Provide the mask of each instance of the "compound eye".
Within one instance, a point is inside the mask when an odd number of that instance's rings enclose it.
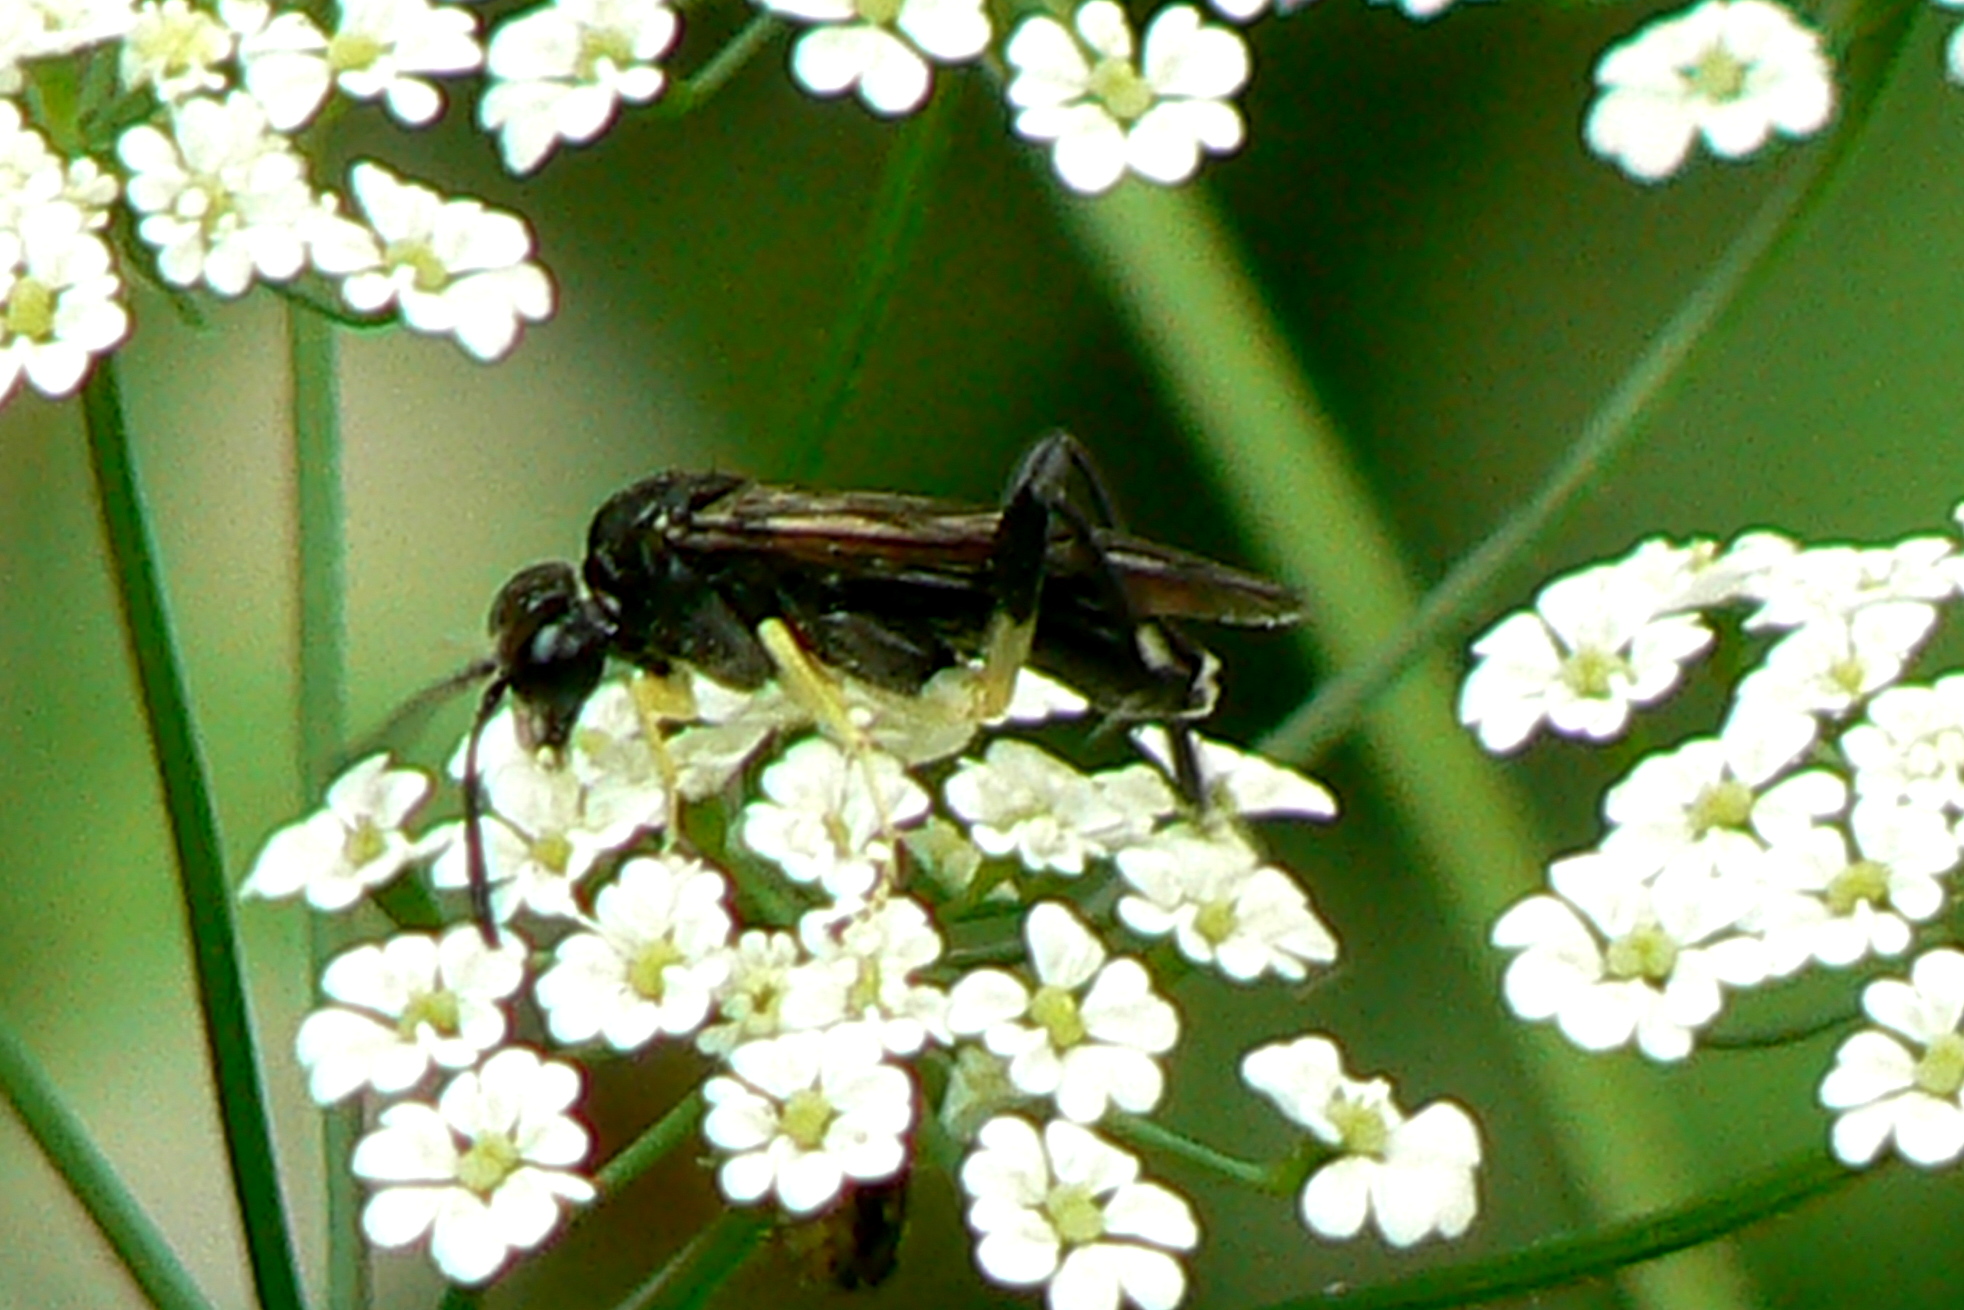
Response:
[[[604,670],[610,631],[599,611],[582,595],[574,569],[563,562],[535,565],[514,576],[501,590],[488,617],[501,673],[520,710],[522,733],[530,744],[563,747],[581,708],[596,686]]]

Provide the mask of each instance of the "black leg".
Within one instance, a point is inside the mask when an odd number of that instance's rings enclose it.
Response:
[[[990,583],[997,610],[985,648],[983,681],[991,711],[998,712],[1007,705],[1016,672],[1028,660],[1041,610],[1044,584],[1056,561],[1074,552],[1090,565],[1080,572],[1099,593],[1098,606],[1128,638],[1129,652],[1146,684],[1173,685],[1194,708],[1189,717],[1202,717],[1212,706],[1211,660],[1168,622],[1140,616],[1126,594],[1122,579],[1106,557],[1099,533],[1119,528],[1111,497],[1084,447],[1061,430],[1040,440],[1019,463],[1005,496],[991,557]],[[1184,798],[1196,806],[1204,803],[1204,786],[1190,727],[1181,715],[1163,715],[1171,756],[1170,778]],[[1073,475],[1088,493],[1090,514],[1070,496]],[[1061,556],[1052,535],[1060,524],[1065,530]]]

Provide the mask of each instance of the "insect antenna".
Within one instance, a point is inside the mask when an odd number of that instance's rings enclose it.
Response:
[[[482,831],[483,800],[478,758],[479,745],[484,728],[501,704],[509,688],[508,680],[501,672],[485,687],[467,740],[461,788],[468,886],[471,915],[488,947],[495,950],[499,945],[499,933],[492,906],[491,891]]]

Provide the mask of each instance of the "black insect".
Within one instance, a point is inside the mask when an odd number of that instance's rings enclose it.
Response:
[[[816,491],[761,484],[725,473],[664,472],[619,492],[596,512],[579,571],[563,561],[536,565],[517,573],[499,592],[488,619],[496,656],[471,736],[464,791],[474,913],[489,937],[493,932],[478,829],[475,745],[483,725],[508,693],[519,705],[522,735],[534,745],[562,747],[611,658],[662,676],[683,665],[737,689],[756,689],[801,653],[822,667],[883,689],[915,694],[939,671],[980,659],[983,708],[994,713],[1006,705],[1016,670],[1026,663],[1073,686],[1113,721],[1165,721],[1173,738],[1175,782],[1196,801],[1201,787],[1185,725],[1212,712],[1216,661],[1178,626],[1185,619],[1265,628],[1297,621],[1300,601],[1286,586],[1124,533],[1082,446],[1062,432],[1037,443],[1020,463],[1000,508],[978,508],[903,494]],[[1089,503],[1071,497],[1074,475]]]

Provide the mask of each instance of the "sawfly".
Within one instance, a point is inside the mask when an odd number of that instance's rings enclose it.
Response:
[[[524,568],[501,589],[488,617],[495,655],[475,672],[489,675],[468,740],[463,787],[473,914],[488,939],[496,940],[481,844],[476,748],[483,727],[508,695],[518,706],[521,739],[533,747],[563,748],[610,660],[662,677],[685,668],[739,690],[840,676],[903,695],[917,694],[937,674],[956,667],[975,670],[978,720],[1002,713],[1018,670],[1026,665],[1070,684],[1112,722],[1164,722],[1172,743],[1172,779],[1189,801],[1200,802],[1199,771],[1187,725],[1214,709],[1217,661],[1183,631],[1187,621],[1270,628],[1298,620],[1301,602],[1282,584],[1125,533],[1083,447],[1066,433],[1038,441],[1019,464],[999,507],[971,507],[919,495],[811,490],[765,484],[727,473],[668,471],[634,484],[608,499],[592,520],[581,566],[556,561]]]

